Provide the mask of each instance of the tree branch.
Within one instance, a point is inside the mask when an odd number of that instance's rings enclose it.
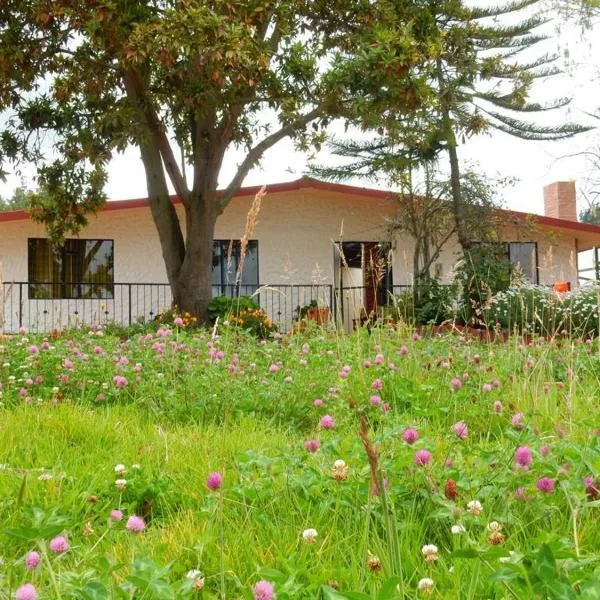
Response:
[[[129,68],[123,72],[123,79],[127,96],[136,110],[141,121],[148,129],[156,146],[159,151],[167,173],[177,193],[184,205],[190,205],[190,194],[163,127],[159,120],[153,107],[145,96],[142,79],[138,71]]]
[[[291,135],[321,115],[323,110],[323,106],[319,106],[289,124],[284,126],[277,131],[265,138],[251,149],[240,165],[235,175],[223,193],[219,201],[218,208],[219,214],[225,208],[233,196],[241,186],[246,176],[251,169],[261,158],[264,152],[281,140]]]

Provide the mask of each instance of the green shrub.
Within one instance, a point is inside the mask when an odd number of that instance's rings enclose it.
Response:
[[[233,298],[226,296],[219,296],[212,299],[208,307],[209,317],[213,323],[219,318],[223,321],[229,321],[230,324],[241,328],[250,332],[260,337],[266,337],[275,332],[277,328],[270,320],[262,308],[256,303],[252,297],[246,296],[238,296]]]
[[[420,293],[415,289],[409,289],[394,296],[393,304],[388,310],[385,316],[414,325],[439,324],[449,320],[456,320],[457,314],[458,289],[455,285],[443,285],[433,280],[421,288]]]
[[[260,307],[251,296],[243,296],[231,297],[223,295],[220,296],[213,297],[208,306],[208,312],[211,322],[214,323],[217,318],[224,319],[229,315],[238,313],[244,310],[249,310],[260,309]]]
[[[508,290],[494,296],[483,311],[485,323],[491,327],[499,327],[522,333],[536,333],[547,336],[566,333],[576,337],[598,336],[600,315],[600,286],[589,286],[561,295],[549,287],[529,285],[511,286]]]

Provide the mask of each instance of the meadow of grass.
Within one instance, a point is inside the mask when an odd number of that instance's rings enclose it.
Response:
[[[0,598],[23,600],[66,598],[99,599],[242,598],[262,600],[297,598],[347,599],[442,598],[446,599],[523,598],[600,599],[600,476],[600,347],[597,341],[571,340],[482,344],[456,335],[421,337],[405,329],[360,331],[344,337],[317,328],[264,341],[226,327],[216,332],[173,328],[147,332],[76,331],[46,338],[25,333],[0,338]]]

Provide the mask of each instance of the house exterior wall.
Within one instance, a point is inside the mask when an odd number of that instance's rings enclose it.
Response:
[[[392,198],[371,197],[303,187],[297,190],[268,194],[264,197],[253,239],[258,239],[259,283],[275,286],[304,284],[307,288],[278,292],[261,293],[260,302],[275,321],[279,316],[307,303],[315,295],[314,286],[324,284],[318,290],[319,300],[325,304],[333,302],[327,287],[335,282],[333,241],[391,241],[393,251],[393,285],[411,285],[413,241],[403,233],[390,237],[389,224],[395,213],[395,202]],[[81,238],[114,239],[114,283],[151,283],[164,285],[130,289],[126,286],[115,286],[115,299],[107,301],[97,300],[75,301],[27,300],[27,289],[13,289],[4,304],[5,323],[14,322],[20,296],[23,304],[20,312],[24,325],[41,326],[32,322],[33,314],[43,313],[43,329],[75,324],[79,320],[134,320],[139,313],[148,319],[170,304],[171,298],[158,237],[148,208],[101,211],[82,232]],[[528,234],[507,228],[503,236],[506,241],[537,241],[540,283],[545,284],[566,280],[577,283],[576,238],[566,231],[551,232],[539,229]],[[27,282],[27,240],[31,237],[45,237],[44,227],[25,220],[0,222],[0,261],[4,282]],[[253,196],[235,197],[216,222],[215,239],[238,239],[242,237]],[[450,282],[459,251],[457,240],[450,240],[438,260],[443,282]],[[177,205],[177,213],[183,216],[183,206]]]

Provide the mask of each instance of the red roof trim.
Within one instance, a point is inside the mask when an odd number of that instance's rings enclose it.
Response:
[[[283,193],[303,189],[314,189],[331,192],[356,195],[370,198],[385,199],[392,199],[397,193],[389,190],[381,190],[337,183],[325,182],[305,177],[292,181],[265,185],[268,193]],[[517,211],[508,210],[502,211],[519,219],[532,219],[540,225],[593,233],[600,235],[600,225],[584,223]],[[106,211],[126,210],[147,207],[149,203],[147,198],[132,199],[107,202],[101,210]],[[0,222],[8,222],[29,219],[29,213],[23,209],[18,211],[0,212]],[[254,196],[262,186],[241,187],[234,197]],[[180,199],[176,196],[170,196],[173,204],[180,204]],[[219,197],[222,193],[222,189],[216,193]]]

